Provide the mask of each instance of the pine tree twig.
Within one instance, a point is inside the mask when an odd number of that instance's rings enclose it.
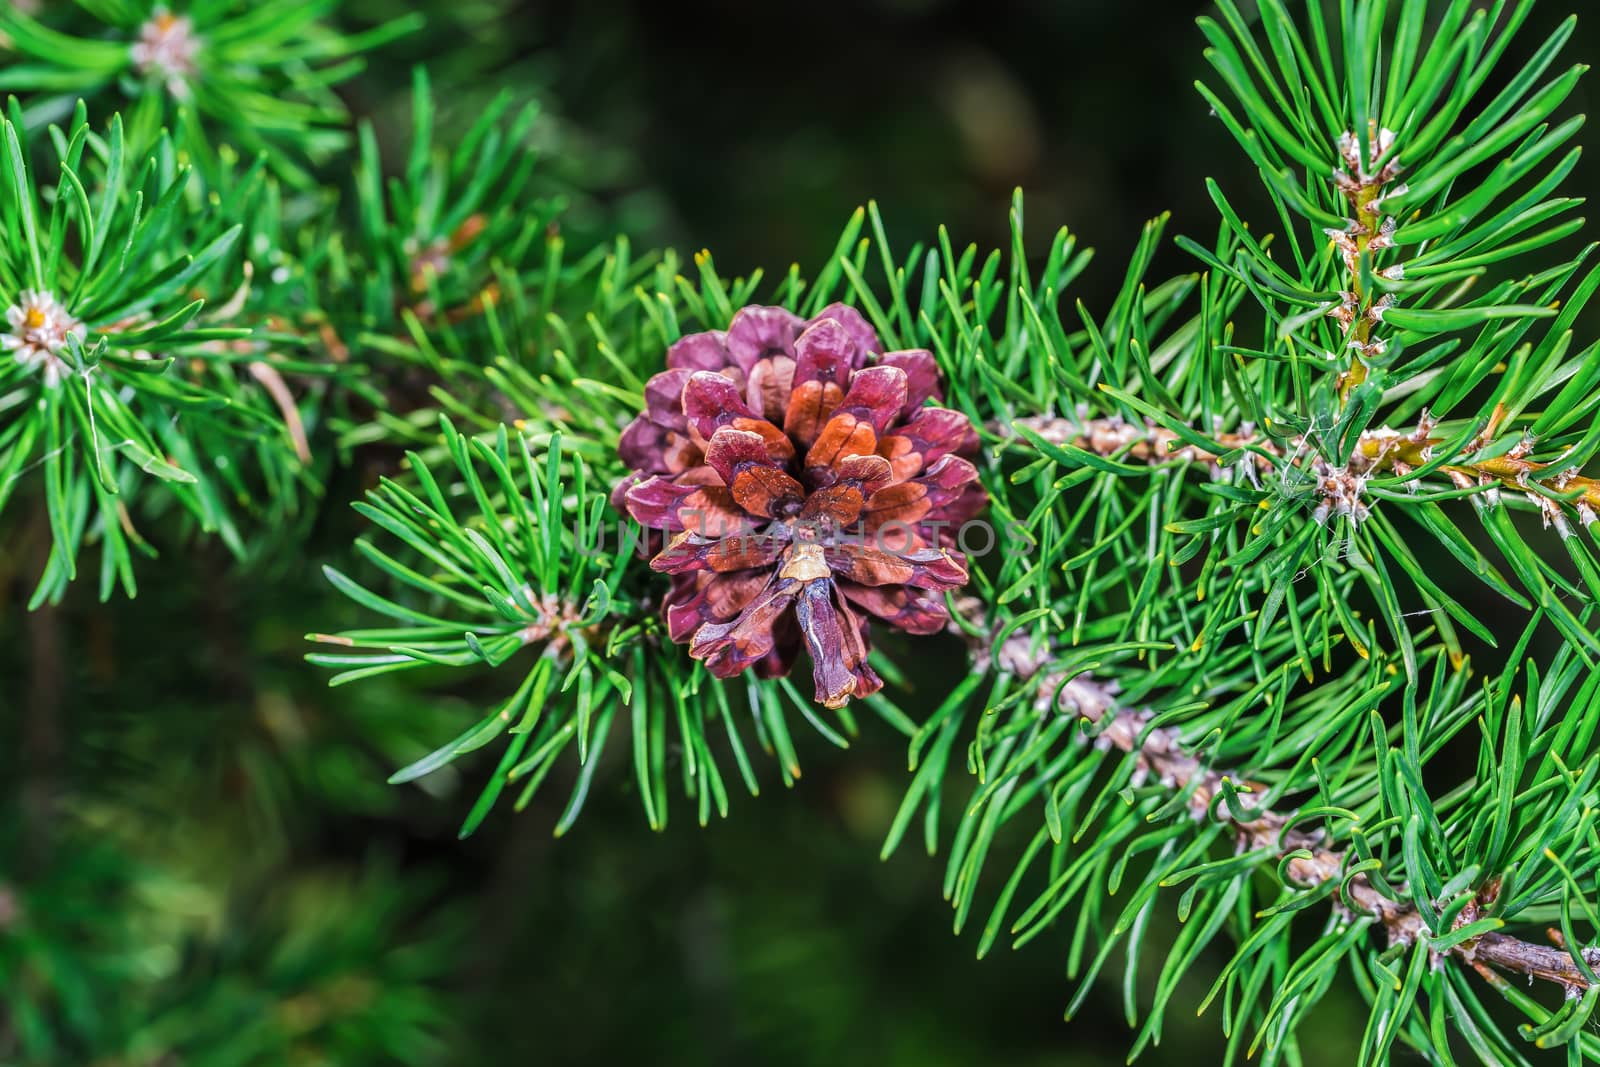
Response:
[[[1303,890],[1345,878],[1346,851],[1328,847],[1321,832],[1292,826],[1293,814],[1261,809],[1245,820],[1217,802],[1228,783],[1237,792],[1263,792],[1265,787],[1233,772],[1215,770],[1187,751],[1175,729],[1149,726],[1154,711],[1129,709],[1120,704],[1117,684],[1081,674],[1070,676],[1047,669],[1052,656],[1024,632],[1013,633],[997,649],[986,635],[993,631],[984,621],[982,603],[975,598],[961,598],[957,607],[974,632],[961,631],[977,668],[997,668],[1035,684],[1035,709],[1071,713],[1097,728],[1096,745],[1135,756],[1137,781],[1155,781],[1175,793],[1186,794],[1188,811],[1196,820],[1213,819],[1231,828],[1241,852],[1262,852],[1286,859],[1285,874]],[[1591,984],[1556,931],[1549,931],[1554,947],[1491,931],[1463,941],[1435,957],[1452,957],[1484,974],[1505,973],[1558,984],[1569,998],[1581,995]],[[1417,908],[1395,901],[1378,890],[1363,873],[1355,875],[1340,889],[1335,905],[1346,918],[1371,916],[1384,928],[1390,945],[1412,945],[1428,931]],[[1493,879],[1461,912],[1452,926],[1456,929],[1483,918],[1500,890],[1499,879]],[[1583,947],[1583,961],[1592,969],[1600,966],[1600,946]]]
[[[1432,435],[1435,422],[1424,414],[1415,429],[1405,433],[1386,427],[1363,431],[1345,468],[1334,467],[1318,456],[1305,436],[1295,436],[1279,442],[1247,425],[1237,432],[1215,433],[1211,437],[1226,450],[1258,450],[1300,466],[1309,463],[1319,480],[1318,490],[1331,512],[1365,516],[1365,505],[1358,501],[1367,478],[1388,473],[1404,476],[1430,462],[1443,439]],[[1572,533],[1559,501],[1571,503],[1585,528],[1600,518],[1600,479],[1581,476],[1575,466],[1529,460],[1536,441],[1526,436],[1503,455],[1477,460],[1461,460],[1438,467],[1457,488],[1485,487],[1493,495],[1503,490],[1522,494],[1540,510],[1547,524],[1555,526],[1564,536]],[[1104,457],[1119,456],[1154,465],[1165,462],[1198,464],[1220,472],[1222,454],[1199,448],[1164,426],[1131,422],[1116,416],[1077,420],[1057,415],[1021,418],[1012,422],[1051,443],[1066,444]],[[1498,436],[1506,409],[1498,405],[1485,429],[1465,449],[1467,456],[1488,449]],[[1251,479],[1259,480],[1256,452],[1244,451],[1240,460]]]
[[[1362,262],[1394,245],[1395,222],[1381,211],[1383,198],[1404,191],[1404,187],[1391,190],[1390,185],[1404,169],[1394,152],[1394,133],[1371,121],[1365,138],[1366,160],[1362,160],[1362,144],[1354,131],[1345,131],[1337,145],[1344,168],[1336,171],[1333,180],[1354,214],[1345,229],[1326,231],[1344,257],[1351,288],[1342,294],[1343,302],[1329,312],[1344,328],[1351,361],[1339,380],[1340,399],[1347,399],[1351,391],[1368,377],[1367,360],[1383,355],[1388,343],[1372,335],[1372,327],[1381,322],[1384,310],[1392,304],[1392,298],[1364,292]],[[1393,281],[1403,277],[1402,264],[1376,273]]]

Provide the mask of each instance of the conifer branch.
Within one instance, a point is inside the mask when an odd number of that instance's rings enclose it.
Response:
[[[1235,453],[1252,481],[1260,478],[1253,453],[1264,453],[1294,465],[1314,465],[1325,503],[1333,514],[1349,513],[1364,517],[1366,506],[1359,501],[1366,477],[1390,473],[1404,477],[1434,461],[1434,450],[1447,440],[1433,433],[1437,424],[1425,413],[1413,430],[1405,432],[1383,427],[1362,431],[1343,470],[1336,469],[1318,455],[1317,442],[1304,434],[1277,440],[1246,425],[1237,431],[1212,433],[1213,450],[1191,443],[1197,432],[1184,435],[1155,423],[1140,424],[1114,415],[1076,420],[1055,415],[1016,419],[1011,425],[1045,442],[1068,445],[1105,458],[1127,458],[1151,464],[1166,462],[1199,464],[1220,472],[1229,453]],[[1530,460],[1537,441],[1529,434],[1506,450],[1495,449],[1506,408],[1498,405],[1488,425],[1461,450],[1463,456],[1438,467],[1457,489],[1483,488],[1493,494],[1503,490],[1524,495],[1564,537],[1572,532],[1559,505],[1566,502],[1576,509],[1585,528],[1595,522],[1600,508],[1600,480],[1578,474],[1578,467],[1559,461]],[[1481,458],[1470,458],[1492,450],[1501,453]]]
[[[1513,1039],[1600,1064],[1600,345],[1580,325],[1600,289],[1569,195],[1582,116],[1564,114],[1584,68],[1557,68],[1572,21],[1502,70],[1536,0],[1219,0],[1200,23],[1212,68],[1200,92],[1253,165],[1274,211],[1247,219],[1217,181],[1206,186],[1221,219],[1214,241],[1176,238],[1193,263],[1173,278],[1154,278],[1168,216],[1145,225],[1110,306],[1075,297],[1089,254],[1064,227],[1031,248],[1019,190],[1000,250],[958,246],[949,230],[897,254],[875,203],[856,211],[810,276],[720,273],[709,251],[635,250],[604,212],[566,210],[581,191],[535,163],[553,131],[511,85],[490,100],[413,72],[408,151],[383,108],[361,119],[334,88],[361,72],[361,57],[419,25],[420,12],[359,29],[341,2],[0,1],[0,86],[24,94],[0,116],[0,515],[40,515],[23,751],[43,861],[15,863],[0,822],[0,1060],[122,1063],[126,1050],[64,1036],[92,1013],[11,1007],[39,944],[53,983],[97,1002],[116,986],[65,975],[55,962],[131,941],[114,896],[140,885],[79,804],[68,757],[97,746],[98,713],[57,722],[98,644],[56,631],[78,617],[49,611],[82,571],[135,593],[135,557],[211,532],[247,568],[271,565],[266,539],[302,538],[323,484],[370,450],[380,473],[347,558],[323,569],[360,614],[309,636],[371,751],[442,797],[473,781],[461,834],[560,789],[564,835],[619,766],[650,827],[685,802],[701,825],[729,812],[730,794],[759,792],[759,752],[791,786],[801,773],[797,729],[844,749],[867,711],[905,736],[911,775],[884,852],[919,836],[932,855],[954,813],[943,890],[960,933],[1002,873],[977,953],[1072,924],[1075,1014],[1119,947],[1134,1054],[1161,1040],[1164,1014],[1204,953],[1233,942],[1202,1008],[1225,1014],[1229,1062],[1306,1063],[1302,1029],[1337,982],[1371,1007],[1357,1057],[1381,1067],[1401,1048],[1430,1064],[1450,1064],[1456,1043],[1485,1063],[1524,1063]],[[363,895],[378,923],[294,922],[380,1019],[406,1017],[407,982],[377,989],[350,963],[381,962],[410,906],[400,893]],[[227,637],[258,612],[216,594],[223,571],[202,561],[193,581],[229,705],[262,698],[246,643]],[[175,1033],[191,979],[173,971],[129,1001],[141,1031]],[[978,664],[944,692],[920,663],[939,654],[910,638],[956,628]],[[283,1013],[317,1029],[341,1014],[321,989],[289,988]],[[1480,1002],[1469,968],[1531,1021],[1513,1035]],[[52,915],[93,916],[89,935],[41,941],[29,924]],[[1561,533],[1554,553],[1513,520],[1531,507]],[[141,768],[183,754],[154,733],[127,762]],[[286,745],[245,776],[300,774]],[[1172,939],[1150,924],[1176,896]],[[326,1062],[363,1062],[330,1036]],[[972,789],[959,809],[945,802],[958,781]]]
[[[1130,754],[1136,759],[1135,783],[1155,781],[1175,796],[1182,796],[1193,819],[1219,821],[1232,830],[1239,854],[1260,853],[1266,862],[1280,863],[1283,874],[1303,891],[1336,880],[1343,880],[1334,904],[1347,921],[1369,916],[1383,926],[1389,946],[1414,944],[1427,933],[1426,922],[1415,907],[1395,901],[1378,890],[1363,872],[1346,878],[1347,851],[1327,845],[1322,832],[1297,828],[1294,813],[1260,809],[1241,819],[1228,804],[1220,803],[1225,792],[1260,793],[1267,789],[1242,774],[1214,769],[1188,751],[1176,729],[1151,725],[1153,709],[1135,710],[1121,705],[1118,685],[1083,673],[1052,671],[1047,665],[1055,659],[1051,649],[1038,650],[1031,635],[1017,631],[995,646],[980,600],[963,597],[957,606],[969,628],[951,627],[965,638],[975,666],[999,665],[999,669],[1035,685],[1035,711],[1073,713],[1092,729],[1098,747]],[[1489,978],[1497,971],[1560,985],[1569,999],[1581,996],[1592,984],[1554,928],[1548,933],[1557,946],[1542,946],[1494,930],[1466,939],[1437,955],[1453,957]],[[1500,889],[1500,879],[1491,879],[1451,925],[1456,930],[1487,916]],[[1588,946],[1581,949],[1584,962],[1590,969],[1600,965],[1600,947]]]

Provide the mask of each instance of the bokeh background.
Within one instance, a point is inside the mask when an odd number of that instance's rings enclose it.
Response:
[[[45,531],[28,531],[0,547],[0,968],[0,1063],[15,1062],[19,1030],[55,1027],[64,1064],[385,1063],[1039,1065],[1121,1064],[1131,1039],[1114,969],[1068,1022],[1067,932],[977,962],[973,932],[956,939],[939,890],[943,862],[908,847],[886,863],[876,855],[906,779],[901,740],[871,723],[848,754],[801,736],[804,778],[791,790],[766,766],[761,798],[735,797],[731,818],[701,830],[681,803],[663,834],[646,830],[626,766],[612,756],[574,833],[555,841],[557,789],[519,815],[502,808],[466,843],[454,833],[488,765],[472,759],[409,788],[385,786],[387,773],[475,719],[473,687],[419,691],[384,682],[333,691],[302,659],[302,634],[355,621],[317,569],[342,560],[357,522],[346,506],[382,468],[377,459],[343,471],[308,524],[309,547],[292,539],[244,572],[214,546],[174,546],[144,572],[138,602],[96,606],[86,589],[60,610],[23,612]],[[1197,2],[1094,0],[1024,3],[903,0],[789,5],[462,0],[427,4],[433,28],[386,51],[347,95],[395,146],[405,143],[409,65],[428,62],[448,121],[464,122],[500,86],[543,101],[547,186],[571,190],[577,231],[628,233],[637,247],[711,248],[724,272],[819,266],[853,207],[875,197],[901,248],[947,225],[957,243],[1003,244],[1012,188],[1025,187],[1029,232],[1042,239],[1064,223],[1100,252],[1077,296],[1103,307],[1145,218],[1171,210],[1173,232],[1215,233],[1205,176],[1253,208],[1255,179],[1191,85],[1204,71]],[[1208,957],[1170,1011],[1164,1039],[1144,1064],[1218,1063],[1223,1046],[1217,1014],[1192,1015],[1219,961]],[[1335,990],[1313,1021],[1307,1063],[1352,1063],[1365,1009]],[[929,693],[960,668],[960,646],[928,639],[906,661]],[[1546,0],[1522,37],[1528,49],[1577,1]],[[348,0],[356,21],[394,14],[390,0]],[[1570,52],[1600,58],[1600,33],[1582,25]],[[1169,248],[1164,268],[1187,269]]]

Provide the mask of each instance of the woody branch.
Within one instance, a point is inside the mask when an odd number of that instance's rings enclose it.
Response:
[[[977,668],[996,667],[1034,685],[1037,710],[1073,714],[1095,727],[1101,743],[1134,757],[1139,774],[1186,798],[1193,817],[1218,820],[1231,830],[1241,852],[1259,852],[1283,860],[1286,877],[1301,889],[1311,889],[1333,880],[1346,881],[1335,897],[1335,905],[1345,917],[1370,916],[1384,929],[1390,944],[1413,945],[1428,929],[1418,909],[1382,894],[1363,873],[1345,880],[1346,850],[1329,846],[1322,832],[1293,826],[1295,813],[1260,808],[1241,818],[1229,804],[1216,803],[1230,782],[1236,792],[1260,792],[1263,788],[1239,773],[1214,769],[1187,751],[1175,729],[1150,726],[1154,711],[1128,709],[1119,703],[1115,686],[1085,674],[1070,676],[1046,668],[1051,657],[1032,649],[1027,635],[1015,633],[997,648],[987,639],[981,602],[965,597],[958,606],[980,637],[962,630]],[[1472,967],[1489,979],[1497,971],[1560,985],[1568,997],[1581,995],[1591,985],[1556,931],[1550,929],[1551,947],[1492,931],[1468,939],[1438,954]],[[1491,880],[1454,921],[1454,929],[1479,919],[1498,893],[1499,880]],[[1600,947],[1582,947],[1583,960],[1592,968],[1600,965]]]

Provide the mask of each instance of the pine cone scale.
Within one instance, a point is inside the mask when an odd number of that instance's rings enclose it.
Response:
[[[883,682],[868,664],[870,621],[918,634],[938,632],[949,620],[942,594],[968,581],[967,563],[953,547],[954,516],[975,516],[986,499],[969,456],[977,454],[977,434],[964,414],[926,405],[940,396],[938,370],[930,352],[910,350],[880,354],[876,334],[858,311],[837,303],[807,322],[782,308],[752,307],[739,311],[726,331],[708,331],[681,338],[667,350],[667,368],[645,385],[645,410],[623,431],[618,452],[633,471],[613,492],[613,502],[646,527],[668,538],[650,567],[673,577],[662,608],[668,634],[721,678],[752,670],[766,677],[788,672],[803,645],[812,659],[816,699],[831,708],[877,691]]]

